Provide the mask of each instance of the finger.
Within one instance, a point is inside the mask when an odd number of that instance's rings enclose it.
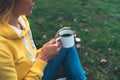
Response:
[[[55,36],[55,38],[59,37],[58,31]]]
[[[71,29],[71,27],[63,27],[62,29],[64,30],[65,29]]]
[[[52,44],[56,43],[56,39],[52,39],[48,42]]]
[[[56,43],[58,43],[58,46],[61,46],[61,42],[60,41]]]
[[[57,48],[57,51],[60,51],[62,47],[61,46]]]
[[[62,30],[71,29],[71,27],[64,27],[60,29],[59,30],[58,32]]]
[[[56,43],[57,51],[59,51],[62,47],[60,42],[59,42]]]
[[[75,39],[77,35],[75,34],[77,33],[74,33],[74,37]]]
[[[55,38],[59,37],[59,36],[58,32],[62,30],[72,29],[70,28],[72,27],[64,27],[60,29],[59,29],[55,36]]]

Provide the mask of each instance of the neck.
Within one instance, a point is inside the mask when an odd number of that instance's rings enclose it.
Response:
[[[18,17],[20,16],[12,15],[11,16],[8,22],[8,23],[14,26],[17,26]]]
[[[21,25],[18,23],[18,20],[19,16],[13,15],[12,14],[8,22],[9,24],[14,26],[18,28],[18,29],[22,29]]]

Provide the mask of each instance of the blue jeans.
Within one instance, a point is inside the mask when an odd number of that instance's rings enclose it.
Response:
[[[63,64],[66,76],[68,80],[86,80],[86,76],[85,76],[83,68],[82,68],[78,54],[78,53],[75,46],[74,46],[70,48],[62,48],[56,56],[49,61],[44,71],[44,75],[42,79],[43,80],[53,80],[56,73],[61,64]]]

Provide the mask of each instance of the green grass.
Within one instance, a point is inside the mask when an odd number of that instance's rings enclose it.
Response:
[[[88,80],[119,80],[120,78],[120,61],[119,63],[120,57],[120,21],[120,9],[119,11],[120,5],[120,0],[59,0],[61,1],[55,0],[34,0],[36,1],[36,5],[34,6],[33,13],[32,15],[28,17],[31,25],[31,28],[33,32],[33,36],[37,47],[41,47],[41,46],[52,38],[53,38],[59,28],[66,26],[69,26],[77,32],[77,37],[79,37],[82,39],[81,44],[82,45],[80,50],[79,53],[84,70],[85,69]],[[101,59],[104,59],[108,61],[106,62],[101,62],[100,63]],[[57,75],[60,76],[62,75]]]

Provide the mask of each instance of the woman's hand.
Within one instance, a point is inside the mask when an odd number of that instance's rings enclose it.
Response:
[[[38,58],[43,60],[47,62],[49,60],[55,56],[61,48],[61,43],[58,41],[57,43],[55,39],[53,39],[51,40],[42,47],[42,50],[37,57]]]
[[[55,36],[55,38],[58,38],[59,36],[58,32],[62,30],[72,29],[70,28],[72,27],[64,27],[60,29],[59,29]],[[76,38],[76,32],[74,32],[74,41]]]
[[[59,37],[59,36],[58,32],[62,30],[72,29],[69,27],[64,27],[60,29],[59,29],[55,36],[55,38]]]

